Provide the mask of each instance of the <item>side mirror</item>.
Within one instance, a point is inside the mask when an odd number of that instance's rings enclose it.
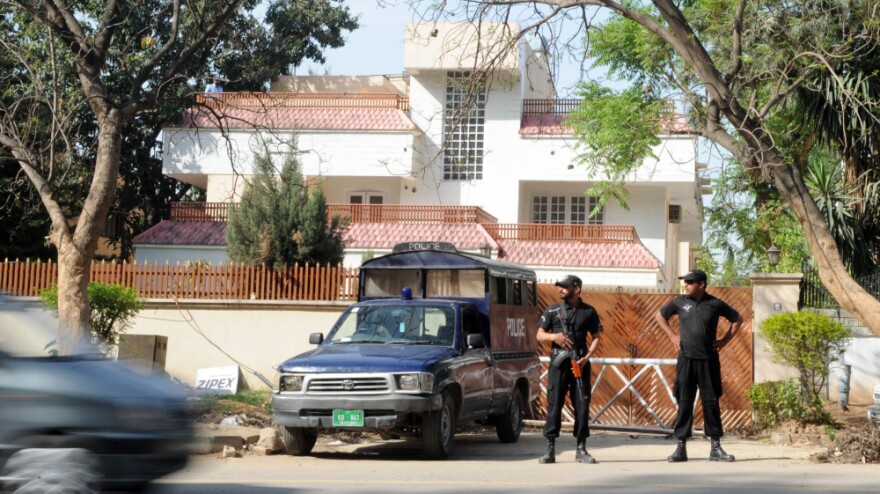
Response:
[[[321,345],[324,340],[324,338],[323,333],[311,333],[309,337],[309,343],[315,345]]]
[[[468,348],[482,348],[486,346],[485,341],[482,334],[468,334],[467,336],[466,343]]]

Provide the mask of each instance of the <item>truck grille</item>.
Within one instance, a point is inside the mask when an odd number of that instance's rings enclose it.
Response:
[[[332,392],[336,393],[343,392],[357,393],[372,392],[387,392],[389,388],[387,379],[383,377],[362,377],[338,378],[314,378],[309,381],[307,392]]]

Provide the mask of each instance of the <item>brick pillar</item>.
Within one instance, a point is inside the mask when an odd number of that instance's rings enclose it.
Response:
[[[803,277],[802,273],[751,273],[750,278],[753,290],[752,294],[754,319],[753,326],[755,332],[753,336],[754,382],[781,380],[799,377],[797,370],[792,367],[775,363],[771,360],[772,356],[769,345],[758,333],[760,325],[767,317],[782,312],[797,312],[800,287],[800,282]]]

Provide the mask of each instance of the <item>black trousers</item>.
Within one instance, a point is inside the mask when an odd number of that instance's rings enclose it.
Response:
[[[589,425],[589,412],[591,396],[590,373],[590,364],[588,363],[583,367],[581,380],[585,391],[585,396],[581,400],[577,384],[570,365],[563,365],[561,369],[551,363],[548,372],[548,384],[547,389],[548,411],[542,435],[549,439],[559,437],[561,429],[561,419],[566,395],[569,395],[575,411],[575,419],[573,435],[577,438],[577,442],[583,442],[590,436]]]
[[[721,438],[724,434],[722,426],[720,409],[718,401],[723,393],[721,382],[720,363],[716,352],[707,359],[691,359],[680,355],[677,364],[674,394],[678,403],[678,410],[674,426],[674,437],[680,440],[691,437],[694,417],[693,412],[696,394],[698,387],[700,393],[704,419],[704,434],[712,438]]]

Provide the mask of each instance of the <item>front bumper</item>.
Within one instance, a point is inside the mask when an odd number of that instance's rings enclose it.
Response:
[[[438,395],[408,395],[402,394],[392,395],[334,396],[313,396],[296,393],[282,393],[273,395],[273,417],[276,424],[291,427],[320,428],[332,428],[332,413],[333,409],[356,410],[364,410],[364,428],[389,429],[396,425],[401,415],[414,413],[419,414],[439,410],[442,406],[442,397]]]

